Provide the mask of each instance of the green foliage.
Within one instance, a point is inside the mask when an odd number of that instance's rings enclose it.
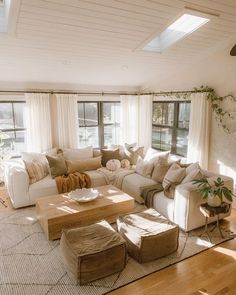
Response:
[[[173,92],[163,93],[163,95],[170,96],[174,96],[179,99],[190,99],[191,94],[194,92],[198,92],[207,93],[207,98],[210,103],[217,122],[219,126],[221,126],[227,133],[231,133],[229,129],[224,122],[225,120],[223,119],[233,119],[231,115],[228,111],[223,108],[222,103],[225,99],[229,99],[236,102],[236,97],[231,94],[230,94],[223,96],[218,96],[213,88],[212,88],[208,86],[203,86],[203,85],[198,88],[194,87],[193,91],[179,92]]]
[[[235,196],[231,190],[226,187],[224,181],[219,177],[215,180],[214,180],[212,186],[209,182],[209,179],[206,177],[204,177],[198,180],[194,180],[193,183],[198,185],[198,190],[204,199],[208,197],[210,195],[212,195],[216,197],[219,197],[222,202],[224,197],[225,198],[229,201],[232,202],[233,200],[233,195],[235,198]]]

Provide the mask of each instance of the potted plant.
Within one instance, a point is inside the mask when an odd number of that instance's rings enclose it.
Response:
[[[198,180],[194,180],[193,183],[198,185],[198,190],[204,199],[207,199],[207,203],[211,206],[216,207],[220,206],[224,198],[230,202],[232,202],[235,196],[231,190],[226,187],[224,181],[219,177],[215,180],[210,179],[206,177],[204,177]]]

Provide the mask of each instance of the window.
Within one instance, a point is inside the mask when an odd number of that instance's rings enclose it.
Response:
[[[21,101],[5,101],[0,103],[0,130],[7,135],[2,141],[5,152],[11,151],[16,154],[22,151],[26,150],[26,131],[24,118],[25,106],[25,102]]]
[[[153,102],[152,129],[152,147],[161,150],[171,150],[171,153],[183,156],[187,156],[188,134],[189,127],[190,109],[190,102],[186,101],[182,101],[170,102],[164,101],[166,102]]]
[[[106,102],[102,103],[102,113],[104,132],[103,144],[104,146],[108,146],[111,144],[119,144],[120,140],[120,103],[118,102]]]
[[[79,146],[81,147],[91,145],[95,147],[102,147],[107,146],[111,144],[118,144],[120,137],[120,102],[78,102],[79,126]]]

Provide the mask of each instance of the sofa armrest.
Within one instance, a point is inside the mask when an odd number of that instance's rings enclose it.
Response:
[[[191,182],[188,183],[182,184],[177,186],[175,191],[174,208],[174,222],[178,224],[184,231],[189,231],[200,226],[204,225],[205,220],[204,216],[200,212],[199,208],[201,204],[206,202],[197,190],[198,188],[197,184],[194,184]],[[230,189],[234,188],[233,187],[233,179],[229,177],[217,174],[212,176],[221,177],[225,181],[225,185]]]
[[[24,207],[25,206],[30,205],[29,188],[29,177],[27,172],[24,167],[20,165],[15,165],[17,166],[10,166],[6,167],[5,175],[6,185],[12,204],[14,208]]]

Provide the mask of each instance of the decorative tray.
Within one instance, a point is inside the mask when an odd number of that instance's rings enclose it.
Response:
[[[83,188],[81,189],[77,189],[68,193],[69,198],[70,198],[79,202],[88,202],[94,200],[98,197],[99,194],[98,191],[90,188],[90,189]]]

